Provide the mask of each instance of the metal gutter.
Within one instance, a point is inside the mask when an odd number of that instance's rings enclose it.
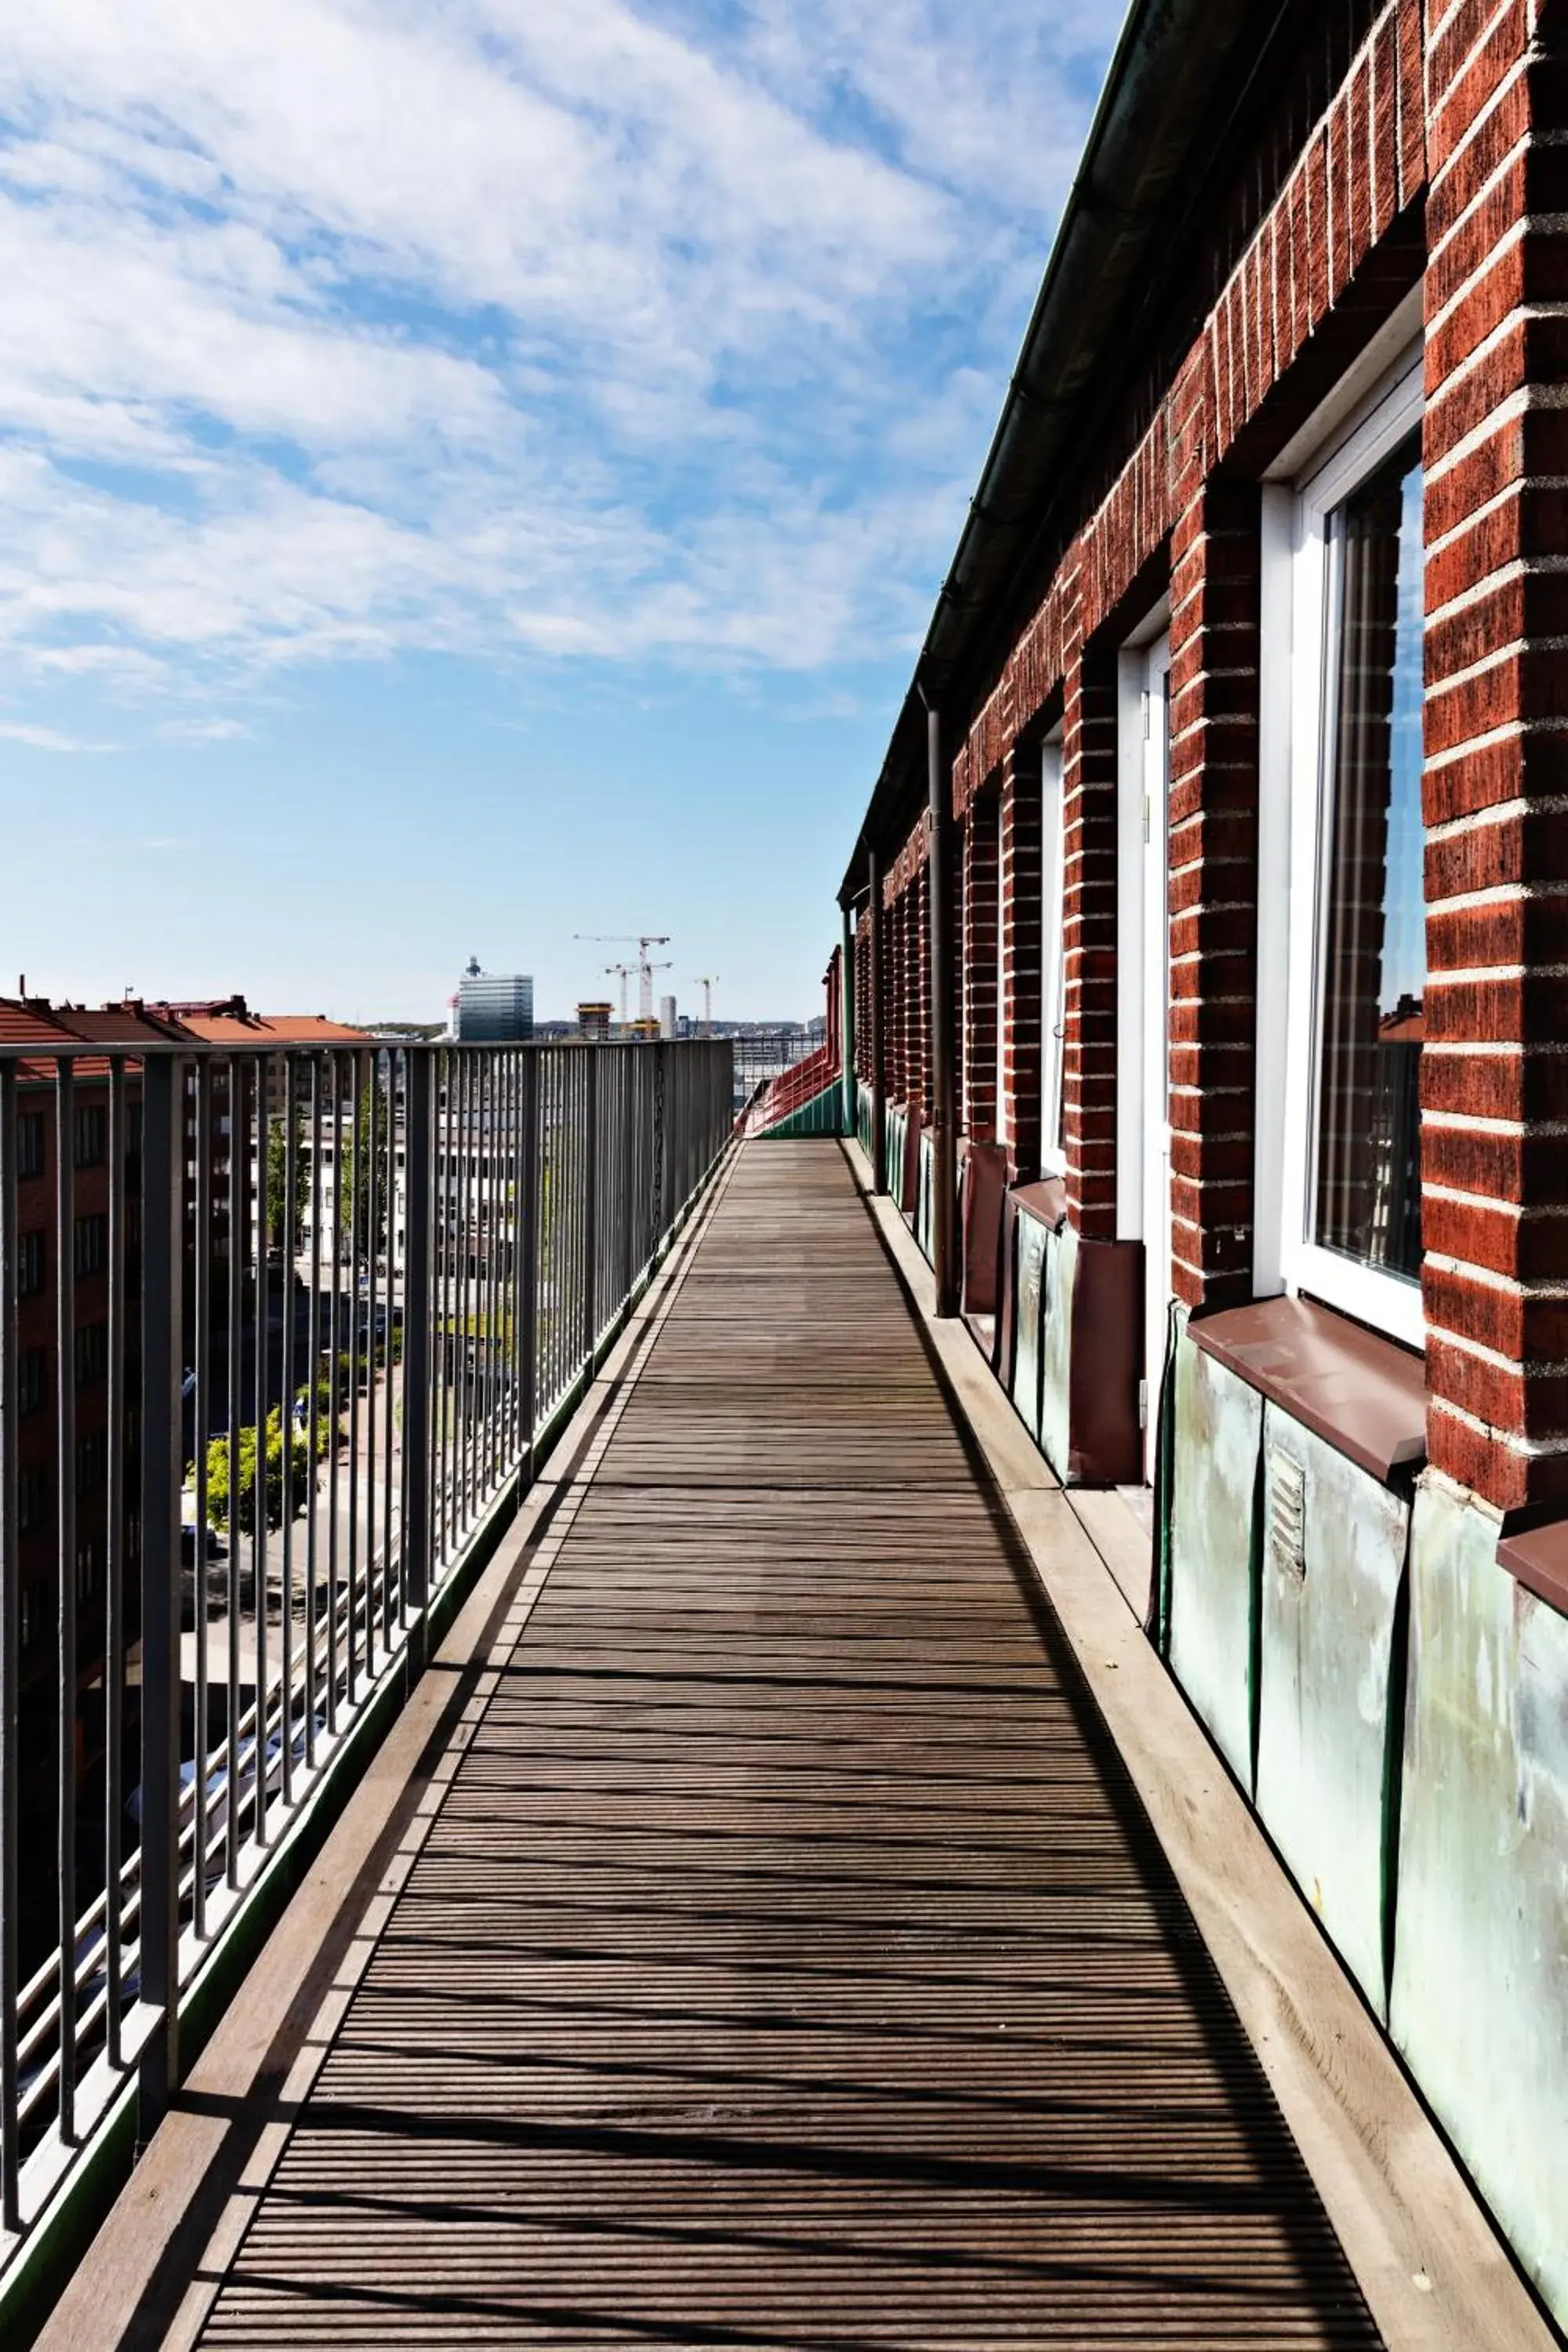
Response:
[[[865,888],[865,853],[901,808],[924,799],[925,715],[919,682],[941,693],[956,726],[970,692],[986,616],[1018,580],[1058,482],[1060,460],[1164,222],[1166,198],[1201,138],[1215,135],[1208,110],[1258,11],[1247,0],[1133,0],[1113,56],[958,547],[945,579],[839,894],[842,904]],[[1276,10],[1264,46],[1287,10]]]

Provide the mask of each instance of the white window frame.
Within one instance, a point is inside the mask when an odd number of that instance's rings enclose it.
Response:
[[[1065,1047],[1066,998],[1065,887],[1065,814],[1063,800],[1063,740],[1059,727],[1044,742],[1041,751],[1042,954],[1041,992],[1041,1169],[1046,1175],[1065,1175],[1067,1157],[1059,1143]]]
[[[1326,404],[1322,441],[1304,460],[1300,436],[1291,454],[1299,467],[1294,484],[1266,488],[1263,525],[1259,873],[1259,906],[1271,915],[1259,928],[1255,1290],[1309,1294],[1414,1347],[1425,1343],[1420,1285],[1341,1255],[1310,1239],[1318,1128],[1319,1053],[1334,757],[1334,667],[1341,581],[1332,516],[1421,425],[1422,357],[1419,343],[1408,349],[1345,416],[1342,396]]]

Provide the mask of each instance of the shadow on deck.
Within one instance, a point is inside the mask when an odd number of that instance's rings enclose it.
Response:
[[[565,2345],[1368,2346],[1377,2339],[1358,2290],[1247,2042],[1001,1504],[959,1428],[838,1147],[814,1143],[743,1150],[544,1544],[500,1636],[419,1825],[358,1944],[353,1980],[320,2023],[320,2059],[231,2256],[186,2309],[185,2333],[212,2347]]]

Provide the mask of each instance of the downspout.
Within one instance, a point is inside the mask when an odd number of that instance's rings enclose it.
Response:
[[[871,1153],[873,1167],[873,1193],[879,1195],[886,1192],[885,986],[881,859],[879,853],[873,847],[868,850],[870,936],[869,941],[872,1094]]]
[[[943,751],[941,708],[921,688],[927,716],[928,801],[930,824],[928,898],[931,927],[930,1029],[932,1080],[932,1252],[937,1317],[951,1318],[958,1312],[956,1222],[956,1153],[952,1024],[953,992],[950,834],[951,784]]]

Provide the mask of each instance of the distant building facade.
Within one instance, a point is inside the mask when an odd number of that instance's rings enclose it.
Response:
[[[533,1034],[533,982],[531,975],[485,972],[474,957],[461,977],[455,1007],[454,1034],[463,1043],[516,1043],[531,1041]]]

